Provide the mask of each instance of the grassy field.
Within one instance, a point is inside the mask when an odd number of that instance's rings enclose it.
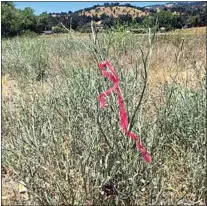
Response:
[[[194,28],[189,28],[181,30],[178,29],[172,32],[169,33],[181,34],[184,35],[182,34],[197,35],[206,35],[206,27],[196,27]]]
[[[197,33],[187,37],[181,33],[177,35],[165,35],[152,37],[135,35],[124,33],[105,33],[98,35],[94,42],[92,36],[73,33],[55,38],[46,38],[38,37],[34,38],[18,37],[2,41],[2,169],[3,181],[2,199],[4,204],[17,204],[66,205],[70,204],[99,205],[113,204],[120,205],[162,205],[174,204],[204,205],[206,196],[206,147],[205,143],[206,133],[206,59],[205,34]],[[120,77],[122,91],[130,121],[135,113],[132,131],[138,135],[151,155],[152,161],[148,165],[134,146],[134,142],[124,135],[119,125],[118,108],[115,94],[107,99],[108,106],[101,110],[97,98],[98,94],[109,88],[111,84],[101,76],[96,63],[107,59],[110,60]],[[141,93],[146,85],[142,100]]]

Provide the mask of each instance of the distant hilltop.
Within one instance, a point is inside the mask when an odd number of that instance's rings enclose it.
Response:
[[[173,12],[187,12],[188,10],[195,11],[199,9],[205,9],[206,3],[207,2],[171,2],[164,4],[160,5],[160,4],[151,5],[143,7],[134,6],[129,3],[123,4],[117,2],[115,3],[105,3],[102,5],[97,4],[92,7],[90,7],[78,10],[74,12],[70,11],[57,13],[57,12],[50,13],[48,14],[54,17],[69,16],[73,14],[83,15],[92,17],[94,16],[101,17],[101,15],[111,16],[109,17],[117,18],[121,15],[129,15],[133,18],[140,17],[148,16],[149,15],[160,11],[161,10],[165,10]]]

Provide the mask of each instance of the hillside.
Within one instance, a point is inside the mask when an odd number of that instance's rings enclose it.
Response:
[[[71,11],[58,13],[54,12],[53,13],[49,13],[49,15],[56,17],[66,16],[70,16],[73,14],[78,14],[79,16],[84,15],[92,17],[97,15],[97,17],[101,17],[101,15],[103,15],[110,16],[114,18],[118,18],[120,14],[121,15],[126,15],[128,14],[132,16],[132,18],[140,17],[144,17],[158,12],[162,10],[172,11],[172,12],[176,11],[189,12],[189,11],[194,12],[200,10],[205,10],[206,8],[206,2],[202,1],[198,1],[200,2],[171,2],[164,4],[159,4],[151,5],[143,7],[134,6],[129,3],[124,4],[116,3],[105,3],[102,5],[97,4],[92,7],[85,8],[78,10],[74,12]]]
[[[57,21],[63,22],[67,26],[71,26],[67,19],[73,19],[72,28],[75,30],[87,27],[92,20],[102,25],[106,28],[111,28],[115,25],[116,19],[120,24],[124,24],[133,27],[152,27],[158,17],[160,27],[164,27],[168,30],[194,27],[205,26],[206,6],[206,2],[172,2],[160,5],[159,4],[150,6],[140,7],[129,4],[131,3],[122,4],[118,3],[105,3],[102,5],[97,4],[91,7],[81,9],[77,11],[73,12],[72,11],[57,13],[50,13],[51,16],[56,18],[57,16]],[[81,29],[81,31],[86,31],[85,29]]]
[[[120,14],[121,15],[126,15],[128,14],[132,16],[132,18],[141,17],[146,16],[150,14],[149,10],[147,10],[147,9],[143,11],[139,9],[125,6],[116,6],[110,7],[100,6],[98,7],[97,7],[88,11],[84,10],[78,14],[80,15],[93,16],[98,15],[96,16],[101,17],[101,15],[105,15],[112,16],[115,18],[118,18]]]

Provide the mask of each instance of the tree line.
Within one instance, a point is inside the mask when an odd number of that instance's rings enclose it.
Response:
[[[54,32],[64,32],[64,28],[60,25],[64,24],[68,28],[70,28],[76,31],[85,32],[89,31],[89,25],[92,20],[96,22],[101,21],[104,29],[109,29],[120,26],[124,26],[128,28],[140,28],[153,27],[158,19],[159,27],[165,27],[166,30],[179,29],[185,26],[190,27],[206,26],[206,9],[203,7],[197,7],[193,9],[189,5],[181,6],[177,6],[169,9],[165,8],[158,12],[154,9],[149,9],[150,15],[146,16],[138,17],[133,18],[130,14],[121,14],[116,18],[112,15],[102,14],[99,16],[96,14],[92,16],[82,15],[78,15],[83,11],[90,11],[91,9],[95,9],[101,5],[96,5],[92,7],[80,10],[73,12],[72,11],[57,13],[50,13],[44,12],[39,15],[35,15],[33,9],[29,7],[22,10],[15,8],[15,4],[11,2],[2,2],[2,11],[1,15],[2,23],[2,37],[11,37],[16,35],[20,35],[29,32],[33,32],[38,34],[46,30],[54,30]],[[144,11],[143,8],[134,6],[127,3],[128,4],[121,5],[117,2],[115,3],[106,3],[101,6],[109,7],[112,9],[117,6],[122,6],[134,8]]]

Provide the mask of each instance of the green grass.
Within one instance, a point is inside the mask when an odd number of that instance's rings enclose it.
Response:
[[[3,165],[13,170],[13,180],[18,181],[23,181],[28,189],[31,203],[55,205],[74,204],[92,204],[96,205],[115,204],[123,205],[164,204],[204,204],[206,193],[205,185],[206,157],[205,137],[206,133],[206,95],[204,79],[198,75],[196,87],[190,87],[191,79],[189,85],[180,84],[174,80],[173,82],[160,83],[153,87],[148,83],[142,102],[135,119],[133,130],[141,139],[152,157],[152,161],[149,165],[143,160],[140,154],[134,147],[134,142],[123,134],[119,125],[118,110],[115,95],[107,99],[108,106],[104,109],[100,109],[97,99],[98,94],[110,87],[110,83],[101,76],[93,55],[93,47],[97,50],[94,54],[98,60],[109,59],[117,70],[121,80],[121,87],[130,121],[137,104],[144,84],[143,77],[143,64],[138,41],[143,48],[144,54],[148,51],[146,35],[139,37],[123,33],[113,34],[109,33],[99,36],[99,44],[93,45],[89,38],[76,38],[74,34],[50,39],[34,38],[30,39],[26,37],[9,39],[2,42],[2,72],[9,75],[18,85],[10,91],[13,95],[8,99],[3,96],[2,109],[2,157]],[[180,62],[174,62],[174,49],[166,50],[170,47],[179,49],[179,42],[176,46],[171,39],[167,39],[155,38],[155,44],[147,71],[150,75],[156,60],[156,65],[163,65],[168,63],[168,67],[177,68],[177,72],[194,67],[193,62],[186,57],[192,57],[199,51],[202,55],[203,47],[197,46],[204,44],[205,39],[188,39]],[[103,187],[106,183],[116,187],[116,194],[106,197]],[[169,56],[164,63],[160,63],[163,48]],[[197,61],[201,60],[206,57],[201,55],[193,59]],[[194,46],[194,53],[188,53]],[[203,72],[203,63],[199,72]]]

